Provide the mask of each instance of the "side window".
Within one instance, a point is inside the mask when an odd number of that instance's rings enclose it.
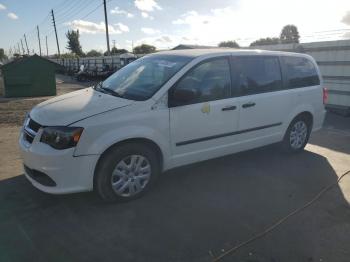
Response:
[[[245,56],[239,57],[233,57],[233,75],[235,83],[235,87],[239,89],[242,95],[249,95],[254,94],[274,91],[279,90],[283,88],[281,72],[278,57],[250,56]]]
[[[320,80],[317,72],[315,67],[313,63],[307,59],[302,57],[289,57],[285,56],[287,57],[282,57],[282,60],[285,66],[286,70],[287,77],[288,83],[288,88],[297,88],[316,85],[320,85]]]
[[[198,65],[189,71],[176,85],[173,90],[173,91],[181,89],[189,89],[196,90],[198,96],[190,101],[180,104],[191,104],[203,102],[223,99],[229,97],[230,95],[231,82],[229,62],[228,58],[219,58],[204,62]]]

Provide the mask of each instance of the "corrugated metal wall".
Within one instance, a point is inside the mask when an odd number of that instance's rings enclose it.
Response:
[[[317,62],[322,73],[325,85],[329,90],[329,98],[328,102],[329,106],[350,108],[350,40],[340,40],[336,41],[319,42],[296,44],[284,44],[260,46],[254,47],[254,49],[276,50],[305,53],[311,55]]]

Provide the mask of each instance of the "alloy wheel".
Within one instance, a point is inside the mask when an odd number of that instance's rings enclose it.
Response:
[[[111,180],[111,184],[114,191],[117,195],[125,197],[130,197],[135,195],[141,192],[145,187],[149,181],[151,177],[151,167],[150,163],[147,158],[141,155],[129,155],[118,162],[115,168],[112,173]]]

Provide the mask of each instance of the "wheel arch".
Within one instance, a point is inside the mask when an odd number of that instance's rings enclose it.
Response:
[[[300,112],[296,114],[288,121],[284,131],[282,134],[283,134],[283,139],[284,139],[287,133],[290,126],[294,120],[300,117],[304,117],[308,122],[310,126],[309,131],[310,134],[312,131],[313,121],[314,117],[312,113],[308,110],[303,110],[305,111],[300,111]]]
[[[309,104],[301,104],[291,110],[283,123],[283,129],[282,134],[284,135],[290,125],[297,117],[304,116],[310,121],[311,127],[314,121],[315,113],[313,106]]]
[[[301,117],[305,118],[308,122],[310,126],[310,132],[312,129],[313,121],[314,117],[312,113],[309,111],[303,111],[298,114],[292,119],[290,123],[291,123],[296,119],[300,117]]]
[[[131,143],[146,145],[148,147],[149,147],[155,152],[160,164],[160,170],[163,170],[164,162],[164,156],[162,151],[159,145],[152,140],[147,138],[138,137],[136,138],[130,138],[123,140],[117,142],[111,145],[106,149],[103,152],[100,156],[95,166],[93,178],[93,184],[95,188],[95,185],[96,173],[103,158],[106,155],[113,149],[116,147]]]

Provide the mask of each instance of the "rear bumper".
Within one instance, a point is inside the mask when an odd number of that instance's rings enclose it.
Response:
[[[76,192],[89,191],[93,189],[93,178],[95,166],[98,160],[99,155],[91,155],[75,157],[73,156],[74,148],[63,150],[56,150],[47,145],[37,141],[38,136],[35,137],[32,144],[23,139],[23,134],[21,134],[19,140],[20,153],[25,166],[24,171],[26,177],[35,187],[44,192],[55,194],[75,193]],[[51,179],[54,183],[48,183]]]
[[[315,115],[313,121],[313,126],[312,131],[316,131],[321,129],[323,126],[324,120],[326,115],[326,111],[324,108],[321,113]]]
[[[328,104],[326,105],[326,109],[327,109],[332,112],[345,116],[350,116],[350,104],[349,106],[341,105],[337,105]]]

